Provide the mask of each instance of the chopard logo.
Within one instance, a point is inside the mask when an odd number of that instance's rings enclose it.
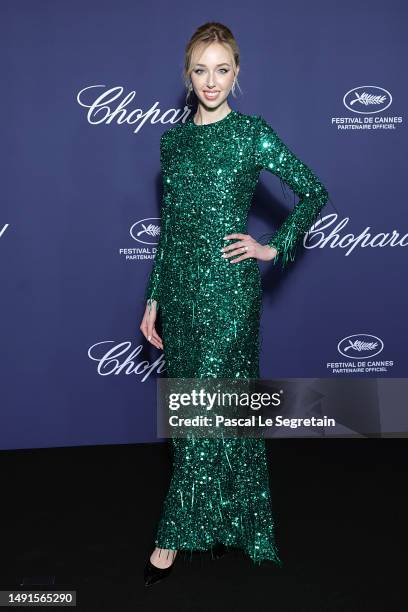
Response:
[[[372,86],[362,86],[351,89],[344,95],[343,102],[347,109],[355,113],[364,114],[373,114],[382,112],[390,106],[392,102],[392,97],[390,92],[380,87],[370,85]]]
[[[380,353],[384,347],[383,341],[379,338],[370,334],[354,334],[343,339],[339,342],[337,348],[340,354],[346,357],[359,359],[372,357]]]
[[[2,237],[6,230],[9,226],[9,225],[7,222],[6,225],[5,223],[1,229],[0,227],[0,237]]]
[[[349,217],[346,217],[335,225],[337,218],[337,214],[333,213],[323,217],[316,222],[304,237],[303,242],[304,247],[308,249],[318,248],[324,248],[327,244],[331,248],[338,247],[345,250],[345,255],[348,256],[355,248],[360,247],[383,248],[388,246],[393,247],[404,247],[408,246],[408,233],[401,234],[395,229],[390,232],[383,232],[373,233],[368,225],[360,234],[354,234],[349,231],[342,236],[342,231],[349,222]]]
[[[153,372],[160,373],[165,370],[164,366],[165,362],[163,353],[154,361],[150,363],[145,359],[139,359],[139,356],[143,350],[144,346],[140,344],[134,348],[131,341],[117,342],[113,340],[107,340],[98,342],[88,348],[88,357],[97,364],[97,373],[102,376],[117,375],[121,374],[142,376],[141,382],[145,382]]]
[[[130,230],[130,234],[134,240],[143,244],[153,245],[157,245],[160,235],[160,225],[156,223],[152,223],[151,221],[160,220],[160,218],[147,218],[138,221],[131,226]]]
[[[88,109],[87,114],[87,121],[92,125],[117,123],[119,125],[125,124],[130,125],[136,124],[134,131],[136,134],[141,129],[146,122],[153,124],[157,123],[164,124],[168,123],[173,124],[180,122],[185,122],[191,112],[188,106],[184,106],[184,109],[168,109],[162,114],[157,102],[149,109],[145,111],[140,108],[133,108],[129,106],[133,101],[136,95],[136,91],[131,91],[122,98],[124,92],[124,88],[119,86],[106,89],[106,85],[102,84],[88,86],[79,91],[76,98],[79,105]],[[102,93],[96,93],[96,98],[93,89],[103,89]]]

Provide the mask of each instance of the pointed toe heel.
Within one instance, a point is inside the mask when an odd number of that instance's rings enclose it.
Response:
[[[145,564],[144,571],[144,583],[146,587],[157,583],[161,581],[167,577],[171,572],[175,563],[176,559],[174,557],[172,565],[166,568],[159,568],[152,564],[149,557]]]

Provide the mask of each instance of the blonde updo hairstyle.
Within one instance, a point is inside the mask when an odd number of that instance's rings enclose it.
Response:
[[[241,92],[236,74],[239,63],[239,49],[236,41],[230,29],[221,23],[215,22],[208,22],[197,28],[187,45],[185,51],[184,67],[182,77],[187,91],[186,100],[186,104],[189,104],[188,99],[194,92],[190,75],[194,66],[198,48],[202,51],[202,46],[206,47],[215,42],[222,44],[228,48],[230,52],[233,69],[235,76],[231,90],[232,95],[235,97],[235,91],[236,85]]]

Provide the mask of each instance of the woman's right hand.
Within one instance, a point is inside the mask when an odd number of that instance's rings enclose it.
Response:
[[[157,304],[156,300],[151,300],[151,305],[147,302],[145,311],[140,328],[143,334],[149,342],[153,344],[157,348],[163,350],[163,345],[162,340],[158,334],[155,328],[155,323],[157,315]]]

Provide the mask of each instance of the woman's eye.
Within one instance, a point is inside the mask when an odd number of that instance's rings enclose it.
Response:
[[[204,71],[201,69],[196,69],[193,71],[197,74],[201,73],[202,72]],[[224,73],[224,74],[229,72],[229,69],[220,69],[220,71]]]

